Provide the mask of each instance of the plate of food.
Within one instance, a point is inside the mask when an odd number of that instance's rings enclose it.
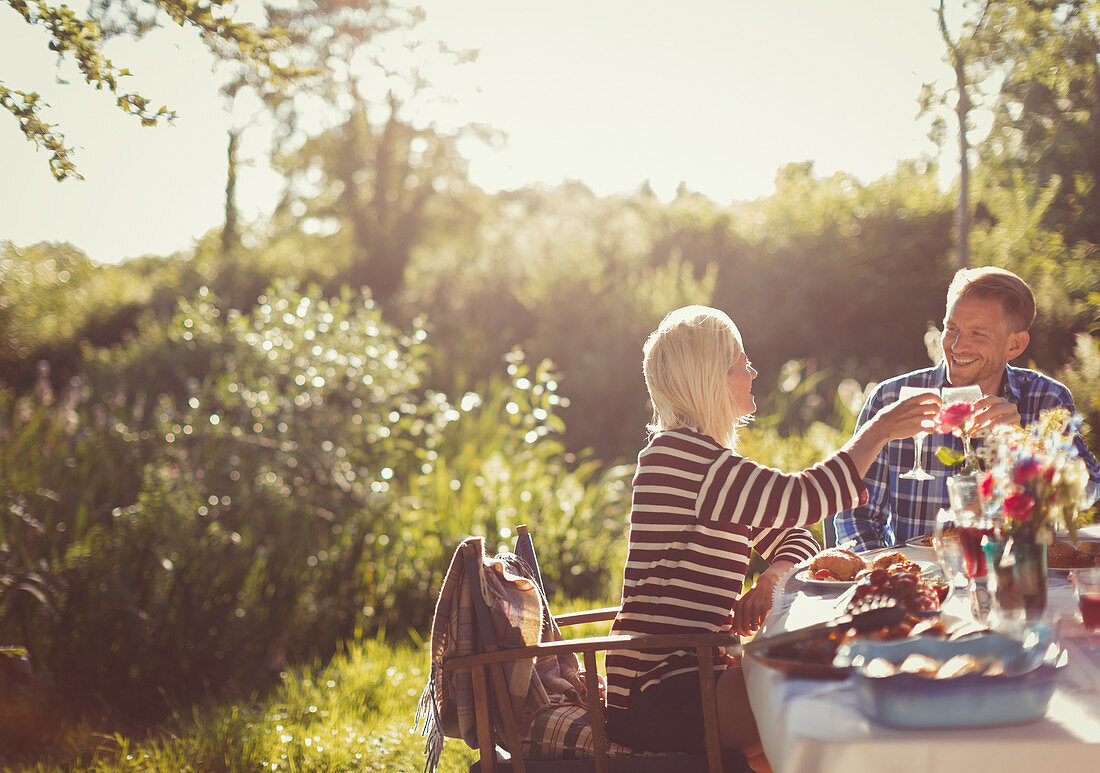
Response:
[[[862,556],[866,563],[868,569],[893,569],[915,574],[927,574],[938,569],[937,565],[933,562],[924,560],[911,558],[895,548],[881,548],[864,552]]]
[[[890,606],[900,606],[905,612],[875,627],[851,627],[837,619],[831,629],[801,636],[800,629],[763,634],[763,638],[755,638],[745,646],[745,655],[792,676],[822,678],[844,678],[847,669],[834,665],[834,656],[842,645],[865,639],[877,641],[921,636],[944,637],[948,631],[938,614],[948,590],[934,579],[923,578],[903,571],[899,567],[892,570],[879,568],[864,572],[855,583],[853,596],[845,605],[843,614],[860,615],[861,604],[859,591],[864,591],[861,597],[874,596],[870,601],[881,604],[881,597],[891,597]]]
[[[854,583],[858,574],[869,566],[864,559],[852,551],[836,547],[824,549],[812,558],[806,567],[796,572],[795,578],[807,584],[833,588],[848,587]]]
[[[828,548],[819,553],[802,569],[796,572],[795,578],[804,583],[820,587],[833,588],[844,588],[853,585],[866,573],[875,569],[883,569],[920,575],[935,571],[936,565],[929,562],[912,560],[899,551],[887,548],[868,552],[862,555],[840,548]]]
[[[886,567],[877,567],[861,574],[850,595],[846,608],[848,612],[857,608],[861,600],[868,597],[890,596],[911,615],[917,618],[938,616],[944,602],[952,590],[950,584],[941,576],[909,571],[899,562]]]

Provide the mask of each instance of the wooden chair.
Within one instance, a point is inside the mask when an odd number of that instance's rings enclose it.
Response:
[[[720,773],[723,769],[718,733],[713,656],[718,646],[739,652],[739,638],[734,634],[689,633],[672,635],[627,636],[620,635],[569,639],[504,650],[498,646],[487,606],[479,599],[474,605],[482,651],[463,657],[455,657],[443,663],[444,671],[469,669],[472,673],[477,733],[480,759],[470,768],[471,773],[589,773],[689,773],[693,771]],[[558,760],[523,759],[521,735],[516,727],[502,666],[507,661],[568,653],[579,654],[583,659],[588,696],[599,696],[599,677],[597,671],[597,652],[619,649],[643,650],[658,648],[693,648],[698,655],[706,747],[706,754],[678,754],[612,757],[608,755],[603,708],[600,699],[589,700],[588,715],[591,724],[594,754],[592,759]],[[613,620],[619,607],[612,607],[554,616],[559,627]],[[531,568],[541,588],[542,580],[532,541],[526,526],[519,526],[515,553]],[[475,557],[467,556],[466,572],[472,583],[481,569]],[[498,740],[494,737],[490,716],[499,716],[506,737]]]

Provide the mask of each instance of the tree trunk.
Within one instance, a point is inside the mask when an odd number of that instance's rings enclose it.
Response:
[[[1090,117],[1090,132],[1093,142],[1090,153],[1090,169],[1092,176],[1092,188],[1086,200],[1090,205],[1089,209],[1093,213],[1090,219],[1088,238],[1093,244],[1100,244],[1100,187],[1100,65],[1094,64],[1092,75],[1093,98]]]
[[[235,191],[237,182],[238,154],[240,135],[240,130],[231,128],[228,132],[227,159],[227,177],[225,193],[225,213],[221,241],[221,250],[223,258],[229,257],[240,244],[239,225],[239,215],[235,201]]]
[[[969,146],[966,131],[967,118],[971,105],[966,89],[966,79],[961,57],[957,57],[955,63],[956,83],[959,94],[956,109],[958,119],[960,164],[960,185],[959,198],[956,215],[957,243],[957,268],[969,268],[969,238],[970,222],[969,199]]]
[[[407,253],[403,254],[394,241],[394,218],[392,212],[394,206],[399,208],[404,177],[396,168],[399,121],[397,114],[397,102],[392,93],[388,96],[390,115],[379,136],[375,151],[375,184],[371,204],[371,217],[374,225],[371,252],[372,265],[370,275],[372,292],[375,299],[383,309],[401,286],[408,257]]]
[[[969,238],[970,222],[969,199],[969,146],[966,134],[967,117],[972,106],[967,89],[966,66],[966,58],[961,48],[960,42],[953,41],[948,31],[945,17],[944,0],[940,0],[936,12],[942,37],[949,50],[951,63],[955,72],[958,97],[956,107],[958,126],[960,160],[960,190],[956,216],[956,228],[957,236],[956,260],[958,269],[969,267]],[[987,0],[975,25],[975,32],[981,28],[990,5]]]
[[[362,147],[364,141],[358,123],[361,119],[365,122],[365,110],[359,105],[353,110],[343,128],[341,139],[339,165],[336,173],[343,185],[338,205],[352,228],[351,238],[353,253],[347,276],[347,283],[356,290],[370,283],[371,263],[374,258],[371,247],[372,229],[366,209],[362,202],[362,193],[356,174],[363,168]]]

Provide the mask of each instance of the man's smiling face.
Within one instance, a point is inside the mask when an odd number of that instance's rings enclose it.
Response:
[[[985,395],[997,395],[1006,363],[1023,352],[1028,340],[1028,333],[1013,331],[1000,302],[994,299],[964,297],[957,299],[947,307],[941,344],[949,383],[954,386],[979,385]]]

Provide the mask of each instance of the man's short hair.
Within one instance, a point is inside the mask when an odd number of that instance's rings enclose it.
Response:
[[[1036,316],[1036,307],[1034,297],[1030,288],[1024,280],[1009,270],[992,266],[965,268],[957,271],[947,291],[947,303],[949,307],[960,298],[992,299],[1000,302],[1006,318],[1014,332],[1028,331]]]

